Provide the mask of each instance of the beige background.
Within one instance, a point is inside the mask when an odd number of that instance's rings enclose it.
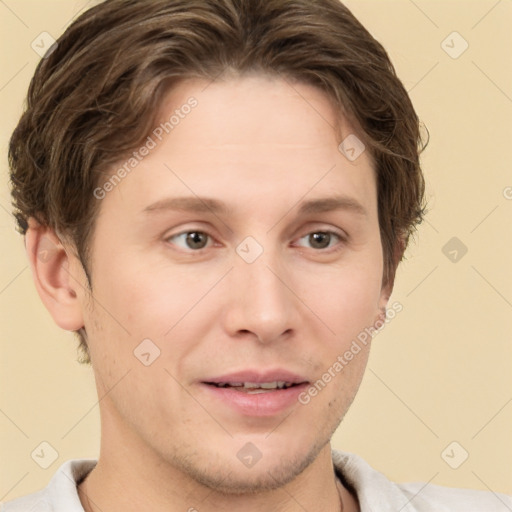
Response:
[[[333,441],[333,446],[360,454],[375,467],[397,481],[420,481],[512,493],[512,382],[512,274],[510,266],[512,247],[512,175],[510,161],[512,102],[512,73],[510,63],[512,4],[509,0],[452,1],[430,0],[348,0],[347,4],[389,52],[420,116],[431,132],[431,142],[423,158],[431,210],[399,271],[393,300],[403,304],[403,311],[375,338],[373,351],[360,393]],[[44,486],[60,464],[70,458],[97,457],[99,444],[99,423],[97,402],[90,369],[75,362],[75,340],[71,334],[59,331],[41,304],[32,283],[20,236],[15,232],[7,183],[6,151],[8,138],[20,114],[24,95],[39,57],[31,48],[31,42],[44,30],[56,37],[87,2],[7,0],[0,2],[2,53],[0,100],[2,108],[1,141],[0,225],[2,250],[0,284],[1,373],[0,378],[0,500],[11,499]],[[43,440],[51,444],[59,456],[48,469],[41,469],[30,456]],[[467,50],[455,60],[440,45],[455,30],[470,44]],[[469,249],[455,264],[441,250],[453,236]],[[444,457],[454,466],[466,449],[470,457],[457,469],[452,469],[442,457],[443,450],[455,440],[459,444]],[[452,35],[444,45],[453,54],[462,48],[463,40]]]

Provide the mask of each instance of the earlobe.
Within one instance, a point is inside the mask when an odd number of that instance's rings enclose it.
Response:
[[[76,288],[81,287],[78,276],[71,276],[70,256],[59,238],[52,229],[39,223],[31,218],[25,237],[26,250],[36,288],[44,304],[59,327],[66,330],[75,331],[83,327],[83,316]]]
[[[389,301],[393,286],[391,282],[391,285],[386,285],[382,287],[377,307],[378,309],[373,323],[373,327],[377,330],[381,329],[386,322],[387,314],[387,305]]]
[[[379,302],[379,309],[384,310],[385,310],[391,296],[393,290],[394,278],[390,279],[388,283],[383,286],[381,292]]]
[[[404,239],[400,239],[395,242],[393,257],[392,268],[391,274],[387,276],[387,280],[383,283],[378,305],[379,313],[376,318],[376,322],[384,322],[386,319],[386,309],[393,290],[397,267],[403,256],[406,245]]]

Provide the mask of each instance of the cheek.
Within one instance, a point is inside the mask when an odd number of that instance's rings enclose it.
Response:
[[[207,278],[198,280],[196,272],[185,272],[177,267],[152,267],[150,271],[139,261],[117,258],[116,264],[95,274],[97,284],[94,289],[95,309],[87,316],[86,325],[89,332],[91,355],[99,372],[108,375],[110,386],[130,368],[130,375],[140,371],[146,372],[141,377],[141,382],[154,373],[154,369],[162,365],[179,372],[179,362],[187,359],[207,333],[206,328],[213,325],[211,319],[215,317],[211,297],[200,301],[211,286]],[[158,355],[149,368],[142,365],[136,354],[148,353]],[[168,376],[162,367],[157,381]],[[212,279],[219,280],[216,273]],[[173,365],[168,359],[172,357]]]
[[[381,269],[379,265],[362,261],[354,265],[348,265],[342,268],[333,268],[323,272],[312,272],[301,278],[304,301],[314,313],[336,336],[335,344],[348,342],[366,327],[372,325],[379,312],[379,301],[381,294]]]
[[[95,274],[97,284],[95,288],[95,297],[98,303],[103,306],[103,312],[99,311],[106,323],[115,331],[121,333],[121,337],[129,336],[135,338],[153,335],[160,335],[171,327],[182,309],[187,302],[187,298],[191,293],[191,288],[181,281],[178,272],[161,272],[158,268],[148,270],[141,260],[137,262],[127,258],[123,260],[119,259],[115,263]]]

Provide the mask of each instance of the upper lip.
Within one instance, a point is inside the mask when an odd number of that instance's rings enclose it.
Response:
[[[297,374],[284,369],[262,370],[248,369],[205,379],[202,381],[206,383],[244,383],[248,382],[253,383],[266,383],[279,381],[283,381],[287,383],[298,384],[308,382],[307,379]]]

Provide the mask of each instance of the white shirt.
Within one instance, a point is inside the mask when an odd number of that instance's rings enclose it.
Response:
[[[340,479],[356,493],[359,501],[361,512],[512,512],[512,496],[492,492],[449,488],[422,483],[397,484],[388,480],[385,476],[368,465],[363,459],[356,455],[333,450],[333,463]],[[0,505],[0,512],[84,512],[77,491],[77,482],[81,481],[95,466],[96,460],[80,459],[66,461],[57,471],[47,486],[42,490]]]

